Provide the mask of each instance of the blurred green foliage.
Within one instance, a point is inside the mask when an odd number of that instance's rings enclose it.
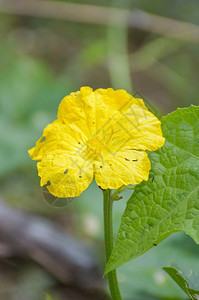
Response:
[[[199,87],[198,83],[199,65],[198,44],[169,38],[132,28],[118,31],[111,27],[73,23],[65,21],[28,17],[5,15],[0,13],[0,191],[2,197],[9,203],[22,209],[46,215],[62,225],[66,231],[82,238],[93,248],[103,273],[104,264],[103,249],[102,200],[101,192],[94,183],[79,197],[64,209],[54,208],[44,201],[41,194],[35,164],[28,157],[27,150],[32,147],[41,134],[44,127],[55,119],[58,106],[62,98],[67,94],[78,89],[83,85],[89,85],[94,88],[103,87],[125,88],[127,84],[133,93],[137,92],[147,100],[156,111],[160,110],[164,114],[179,107],[188,106],[192,104],[198,104]],[[188,236],[177,233],[144,255],[119,269],[118,274],[124,300],[185,299],[183,294],[169,277],[161,271],[162,267],[174,262],[189,269],[198,268],[197,258],[199,254],[199,249]],[[198,0],[140,1],[90,1],[78,0],[73,3],[82,3],[111,6],[132,9],[142,9],[149,12],[197,24],[199,19]],[[51,278],[40,270],[30,270],[24,265],[24,271],[17,283],[21,288],[18,298],[12,298],[11,292],[5,291],[6,299],[19,299],[23,293],[24,299],[40,300],[52,283]],[[116,232],[119,226],[121,215],[125,207],[125,201],[130,196],[129,191],[125,194],[124,200],[115,203],[114,218]],[[40,279],[41,285],[37,285],[37,271]],[[16,284],[15,280],[12,285]]]

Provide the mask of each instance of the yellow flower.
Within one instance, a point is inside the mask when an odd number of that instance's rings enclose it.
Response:
[[[37,142],[35,147],[29,150],[29,154],[32,159],[39,161],[37,164],[38,173],[41,178],[41,186],[46,185],[50,193],[58,197],[72,197],[80,195],[89,185],[94,178],[97,184],[103,189],[117,189],[123,185],[134,184],[138,184],[143,180],[147,180],[150,168],[150,162],[145,150],[149,150],[153,151],[163,146],[165,140],[162,136],[161,125],[160,121],[146,108],[142,99],[135,98],[129,94],[125,90],[101,89],[94,90],[89,87],[82,87],[80,91],[72,93],[64,98],[61,102],[58,111],[58,115],[56,120],[45,128],[41,137]]]

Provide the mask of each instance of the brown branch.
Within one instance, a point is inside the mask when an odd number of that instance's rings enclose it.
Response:
[[[21,16],[25,16],[47,18],[91,24],[105,25],[109,25],[111,24],[119,26],[123,26],[125,22],[130,27],[174,38],[197,43],[199,42],[199,26],[185,22],[176,20],[169,18],[148,13],[141,11],[133,11],[122,9],[118,9],[110,7],[97,6],[93,5],[79,4],[62,2],[30,0],[2,0],[0,3],[0,13],[20,15]]]
[[[94,258],[90,250],[74,238],[70,237],[59,228],[52,223],[37,216],[14,209],[0,201],[0,257],[11,256],[17,256],[28,257],[42,266],[58,280],[64,283],[72,284],[84,289],[97,289],[102,290],[102,276],[99,271]]]

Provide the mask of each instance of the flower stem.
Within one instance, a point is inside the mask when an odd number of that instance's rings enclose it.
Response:
[[[106,263],[107,263],[110,257],[113,247],[113,234],[112,217],[112,213],[113,201],[111,195],[111,190],[108,189],[103,191],[104,214],[104,231],[105,247],[105,251]],[[107,274],[108,278],[109,286],[111,295],[113,300],[122,300],[119,288],[117,279],[116,270],[113,270]]]

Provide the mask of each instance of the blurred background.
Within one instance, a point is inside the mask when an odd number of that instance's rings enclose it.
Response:
[[[29,300],[52,299],[46,293],[58,300],[108,299],[106,280],[101,280],[104,268],[102,204],[102,193],[94,182],[80,197],[72,200],[69,206],[63,198],[55,202],[50,198],[44,197],[40,187],[36,169],[36,163],[29,159],[27,152],[41,135],[44,127],[55,119],[59,103],[65,95],[87,84],[94,88],[104,87],[123,88],[133,94],[139,95],[145,100],[148,107],[160,117],[180,107],[186,107],[192,104],[198,105],[199,83],[199,0],[170,0],[166,1],[128,0],[119,1],[91,0],[68,1],[0,0],[0,300]],[[119,268],[118,277],[124,300],[186,299],[186,297],[161,268],[173,264],[188,272],[199,269],[199,248],[185,233],[176,233],[141,257]],[[123,200],[116,203],[114,209],[114,231],[118,229],[121,216],[131,192],[126,192]]]

